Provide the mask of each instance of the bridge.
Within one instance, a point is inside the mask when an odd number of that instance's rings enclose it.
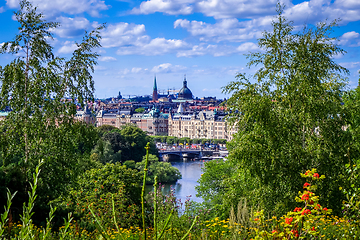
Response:
[[[172,150],[167,150],[159,151],[159,156],[162,160],[167,162],[171,161],[175,161],[191,159],[199,159],[205,156],[213,156],[215,150],[204,150],[184,149],[174,149]]]

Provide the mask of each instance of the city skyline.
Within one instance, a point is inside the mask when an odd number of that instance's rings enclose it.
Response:
[[[44,0],[32,0],[33,5],[44,14],[46,20],[59,22],[61,26],[53,30],[54,38],[52,42],[55,54],[66,57],[76,48],[75,42],[80,42],[85,30],[89,31],[105,22],[107,27],[102,32],[102,44],[103,48],[99,49],[100,57],[93,76],[95,81],[95,98],[116,97],[120,91],[123,96],[134,95],[152,95],[155,74],[159,92],[165,92],[169,89],[181,89],[184,73],[187,77],[188,85],[195,97],[215,96],[219,98],[229,97],[221,93],[221,87],[234,80],[237,72],[254,73],[256,68],[246,69],[247,59],[243,54],[260,50],[255,43],[264,30],[271,30],[271,21],[276,14],[276,0],[231,0],[150,0],[146,1],[118,0],[81,0],[77,1],[59,0],[48,1]],[[335,56],[336,62],[350,70],[349,87],[357,87],[360,65],[359,55],[360,45],[360,2],[355,0],[312,0],[308,1],[294,0],[282,0],[281,3],[285,4],[284,14],[290,20],[294,21],[295,30],[300,31],[305,24],[312,25],[320,21],[342,19],[332,35],[339,38],[339,46],[348,52],[343,56]],[[13,11],[18,10],[18,1],[14,0],[0,1],[0,16],[3,23],[0,39],[0,43],[13,40],[19,24],[15,21]],[[4,66],[13,58],[8,55],[0,55],[0,65]]]

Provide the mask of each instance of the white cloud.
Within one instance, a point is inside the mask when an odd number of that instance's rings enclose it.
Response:
[[[126,23],[121,22],[121,23],[114,24],[108,25],[106,29],[103,30],[101,43],[103,47],[108,48],[113,47],[117,47],[131,45],[140,45],[148,42],[150,38],[149,36],[145,35],[145,26],[142,24],[139,25]]]
[[[44,15],[49,16],[53,16],[57,15],[62,12],[69,14],[74,14],[87,13],[93,16],[99,16],[99,12],[103,10],[107,10],[109,8],[104,1],[100,0],[78,0],[74,1],[68,0],[29,0],[35,6],[37,6],[39,11],[44,13]],[[18,8],[19,4],[19,0],[6,0],[6,4],[11,8]]]
[[[344,63],[340,63],[340,65],[348,69],[350,69],[359,68],[360,66],[360,62],[342,62]]]
[[[173,73],[184,72],[187,68],[185,66],[177,65],[173,65],[170,63],[164,63],[157,66],[154,66],[151,71],[151,72],[156,73]]]
[[[63,45],[58,51],[58,53],[61,53],[66,54],[71,53],[79,47],[74,42],[70,41],[65,41]]]
[[[156,12],[160,12],[171,15],[188,15],[197,12],[199,12],[207,16],[215,17],[215,19],[228,18],[250,18],[250,17],[273,13],[277,2],[277,0],[150,0],[146,1],[143,1],[138,8],[134,8],[130,13],[137,14],[151,14]],[[283,0],[287,5],[290,4],[290,0]]]
[[[340,40],[339,43],[341,45],[346,45],[350,47],[355,47],[360,46],[360,34],[354,31],[350,31],[352,32],[347,32],[342,35],[339,39]]]
[[[52,32],[63,38],[68,38],[80,36],[84,34],[87,29],[91,27],[91,25],[89,21],[85,18],[81,17],[70,18],[66,17],[59,17],[55,19],[57,20],[56,21],[60,23],[60,26],[54,29],[52,29]]]
[[[148,0],[150,1],[145,1],[140,4],[139,8],[134,8],[131,12],[131,13],[136,14],[151,14],[157,12],[161,12],[172,15],[187,15],[193,13],[194,6],[192,4],[196,2],[196,0]]]
[[[107,70],[107,68],[103,66],[99,66],[97,65],[93,67],[95,68],[94,69],[98,71],[102,71]]]
[[[99,61],[105,62],[116,61],[117,59],[113,57],[109,56],[101,56],[100,58],[99,56]]]
[[[0,13],[4,12],[5,11],[4,7],[0,7]]]
[[[240,22],[239,20],[234,18],[228,19],[222,19],[215,23],[216,24],[211,24],[200,21],[189,21],[185,19],[179,19],[174,22],[174,28],[185,28],[193,36],[199,37],[199,41],[210,41],[219,42],[223,41],[238,42],[246,40],[259,38],[262,34],[263,29],[271,26],[271,17],[264,17],[257,19],[248,21],[244,21]]]
[[[289,8],[285,9],[285,16],[294,21],[298,24],[311,23],[316,23],[320,21],[324,21],[328,19],[332,20],[335,19],[341,19],[340,24],[346,24],[347,22],[351,22],[360,20],[360,1],[356,0],[337,0],[333,1],[327,0],[308,0],[310,1],[305,1],[296,5],[289,5],[288,4]]]
[[[160,38],[156,38],[146,43],[144,42],[136,42],[134,43],[130,46],[124,46],[119,48],[117,52],[118,55],[130,55],[134,54],[139,55],[144,55],[148,56],[159,55],[176,52],[180,50],[189,48],[190,46],[185,42],[181,40],[171,39]]]
[[[345,33],[340,37],[343,39],[349,39],[358,38],[360,34],[354,31],[349,32]]]
[[[276,4],[278,0],[204,0],[197,3],[197,7],[198,11],[208,16],[214,17],[215,19],[226,18],[250,18],[256,16],[262,16],[268,14],[273,14]],[[290,2],[286,0],[281,2],[289,3]]]
[[[250,42],[248,42],[241,44],[238,48],[237,46],[237,50],[240,52],[249,52],[257,50],[260,50],[258,46],[254,43]]]

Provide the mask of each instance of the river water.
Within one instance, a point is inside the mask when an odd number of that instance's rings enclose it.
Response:
[[[196,202],[202,202],[203,200],[202,198],[196,197],[196,193],[195,186],[199,185],[197,182],[203,172],[202,170],[205,161],[194,161],[188,160],[190,161],[171,162],[172,166],[178,168],[182,175],[182,179],[180,179],[174,184],[166,184],[162,191],[165,193],[169,193],[171,188],[174,188],[175,192],[176,199],[180,199],[183,204],[188,197],[191,196],[190,199]]]

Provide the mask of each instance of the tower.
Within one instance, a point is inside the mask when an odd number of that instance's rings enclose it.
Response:
[[[154,78],[154,83],[153,92],[152,99],[154,102],[158,100],[158,94],[156,80],[156,75]]]

